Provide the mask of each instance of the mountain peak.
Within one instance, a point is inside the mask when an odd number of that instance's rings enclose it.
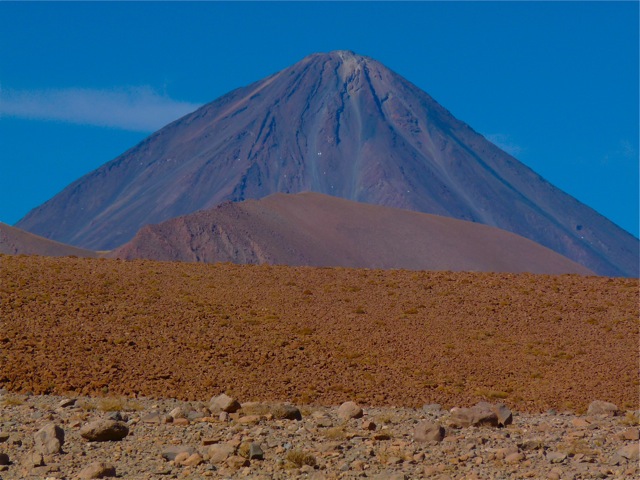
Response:
[[[130,240],[142,226],[213,207],[225,201],[258,199],[276,192],[289,193],[312,191],[356,201],[430,213],[493,226],[524,236],[554,250],[602,275],[638,275],[638,245],[636,239],[597,213],[556,188],[457,119],[422,90],[373,59],[344,49],[325,53],[317,53],[276,74],[233,91],[165,127],[119,157],[72,184],[54,198],[31,212],[17,224],[20,228],[73,245],[100,250],[116,248]]]

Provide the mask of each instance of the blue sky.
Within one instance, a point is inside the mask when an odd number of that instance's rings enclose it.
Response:
[[[11,224],[75,180],[128,149],[166,123],[226,93],[289,66],[311,53],[347,49],[376,58],[430,94],[454,115],[495,142],[547,179],[638,237],[638,164],[639,46],[637,2],[399,2],[117,3],[0,3],[0,221]]]

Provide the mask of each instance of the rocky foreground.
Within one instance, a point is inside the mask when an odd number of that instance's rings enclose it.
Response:
[[[267,479],[306,478],[322,479],[343,478],[405,479],[409,478],[470,479],[534,478],[555,479],[639,478],[639,411],[621,412],[615,404],[593,401],[585,415],[552,411],[536,415],[512,412],[503,404],[480,403],[470,408],[454,408],[448,411],[434,404],[417,408],[362,408],[350,401],[338,407],[297,407],[291,404],[250,402],[242,404],[223,393],[207,402],[165,400],[14,395],[3,391],[0,397],[0,479],[83,479],[117,477],[131,479],[182,478],[244,478]]]

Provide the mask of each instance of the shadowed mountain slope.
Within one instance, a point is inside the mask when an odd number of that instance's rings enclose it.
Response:
[[[29,255],[56,256],[96,257],[99,255],[95,252],[67,245],[38,236],[0,222],[0,254],[6,254],[15,255],[24,254]]]
[[[466,271],[525,272],[553,274],[569,273],[592,274],[588,269],[550,250],[522,237],[493,227],[427,214],[354,202],[316,193],[302,193],[293,195],[275,194],[258,201],[250,200],[239,203],[226,203],[216,208],[173,219],[158,225],[149,225],[140,230],[133,240],[109,255],[119,258],[201,262],[265,263],[299,266],[335,266],[363,268]]]
[[[431,213],[495,226],[529,238],[601,274],[638,276],[638,240],[587,206],[558,189],[454,117],[427,94],[375,60],[344,51],[310,55],[289,68],[226,95],[163,128],[133,148],[74,183],[21,220],[17,226],[49,238],[92,249],[111,249],[129,241],[143,225],[162,221],[230,201],[261,198],[275,192],[292,193],[311,190],[357,201]]]

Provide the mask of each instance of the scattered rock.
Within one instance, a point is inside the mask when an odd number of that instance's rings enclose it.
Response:
[[[640,430],[637,428],[630,428],[620,433],[620,438],[624,440],[636,441],[640,440]]]
[[[97,420],[83,426],[80,431],[80,435],[87,440],[99,442],[110,441],[117,441],[121,440],[127,436],[129,432],[128,426],[122,422],[111,420]]]
[[[340,418],[344,420],[348,420],[354,418],[361,418],[363,415],[363,409],[354,402],[352,401],[347,401],[340,406],[337,413]]]
[[[504,426],[512,424],[513,420],[513,415],[510,409],[505,405],[500,403],[490,407],[492,410],[497,415],[498,421],[499,426]]]
[[[567,457],[565,453],[553,451],[550,451],[546,453],[546,458],[549,462],[554,463],[561,463],[565,461]]]
[[[240,403],[235,399],[223,393],[221,395],[214,397],[210,400],[209,407],[212,413],[224,412],[229,413],[234,413],[240,409],[241,407]]]
[[[169,415],[165,415],[159,412],[150,412],[142,417],[141,420],[143,423],[160,424],[171,423],[174,418]]]
[[[274,418],[278,419],[297,420],[302,420],[302,416],[299,409],[293,405],[285,404],[275,404],[270,410]]]
[[[174,420],[177,419],[187,419],[188,417],[188,411],[185,409],[181,407],[175,407],[169,414]]]
[[[200,465],[203,461],[203,460],[202,456],[198,453],[194,453],[190,455],[187,458],[180,462],[182,466],[193,467]]]
[[[60,453],[63,445],[65,436],[64,431],[62,428],[52,423],[50,423],[41,428],[34,436],[35,448],[36,452],[46,455],[50,455]]]
[[[228,444],[215,444],[210,446],[207,452],[210,463],[216,464],[224,462],[224,461],[235,453],[235,447]]]
[[[362,428],[365,430],[371,431],[375,431],[377,427],[377,426],[373,421],[369,420],[364,420],[362,424]]]
[[[22,465],[28,468],[39,467],[45,465],[44,459],[42,454],[34,452],[26,454],[22,461]]]
[[[254,459],[259,460],[263,460],[264,458],[264,453],[260,445],[259,444],[254,442],[250,445],[249,449],[249,453],[248,457],[250,461]]]
[[[78,474],[78,478],[83,480],[88,479],[96,479],[116,477],[116,469],[111,465],[101,462],[94,462],[86,467]]]
[[[499,427],[499,420],[497,415],[492,408],[480,404],[470,408],[459,408],[455,407],[450,411],[449,424],[454,428],[465,428],[471,426],[486,426]]]
[[[444,439],[445,435],[445,429],[441,426],[432,422],[426,421],[422,421],[417,424],[414,431],[414,440],[419,443],[432,442],[440,442]]]
[[[61,400],[58,404],[58,408],[65,408],[70,407],[75,405],[77,400],[76,398],[69,398]]]
[[[620,414],[620,411],[616,405],[612,403],[604,401],[596,400],[589,405],[587,412],[587,415],[594,415],[615,416]]]
[[[442,412],[442,408],[440,404],[425,404],[422,408],[423,411],[427,413],[433,414],[440,413]]]
[[[640,478],[638,428],[622,425],[633,420],[630,413],[622,423],[618,417],[588,417],[585,428],[575,421],[586,418],[571,413],[534,415],[525,413],[512,417],[516,426],[499,430],[472,428],[461,431],[445,431],[437,418],[421,409],[371,407],[363,420],[345,423],[338,414],[339,407],[312,407],[304,418],[293,422],[273,416],[273,403],[249,404],[247,409],[231,414],[232,422],[223,424],[212,417],[196,417],[190,422],[183,416],[195,411],[194,402],[141,399],[139,411],[129,420],[133,435],[124,442],[84,443],[79,431],[91,413],[79,408],[56,409],[59,399],[33,396],[28,405],[1,409],[4,444],[0,443],[0,478],[104,478],[88,471],[93,464],[106,463],[117,468],[119,478],[276,478],[336,478],[439,478],[464,478],[468,480],[490,478]],[[64,456],[38,453],[35,438],[46,437],[40,430],[55,432],[49,424],[65,426]],[[170,412],[186,424],[181,429],[169,424],[141,422],[144,415],[153,412]],[[485,403],[468,409],[475,413],[496,407]],[[260,422],[241,423],[247,412],[260,418]],[[369,418],[380,419],[384,426],[378,428]],[[317,427],[325,419],[332,428]],[[11,440],[25,440],[21,446]],[[19,465],[8,465],[10,458]]]
[[[236,455],[228,457],[225,463],[231,468],[236,470],[240,468],[245,467],[250,465],[250,461],[240,456],[234,456]]]
[[[189,446],[183,445],[176,446],[170,446],[165,448],[162,452],[162,456],[165,460],[170,461],[175,461],[177,456],[182,453],[187,453],[187,457],[196,452],[194,448]]]
[[[617,454],[621,457],[629,461],[637,461],[640,457],[640,444],[636,443],[625,446],[619,450],[618,450]]]
[[[525,455],[519,452],[513,452],[515,453],[511,453],[504,458],[505,462],[508,463],[512,464],[513,463],[518,463],[525,459]]]

